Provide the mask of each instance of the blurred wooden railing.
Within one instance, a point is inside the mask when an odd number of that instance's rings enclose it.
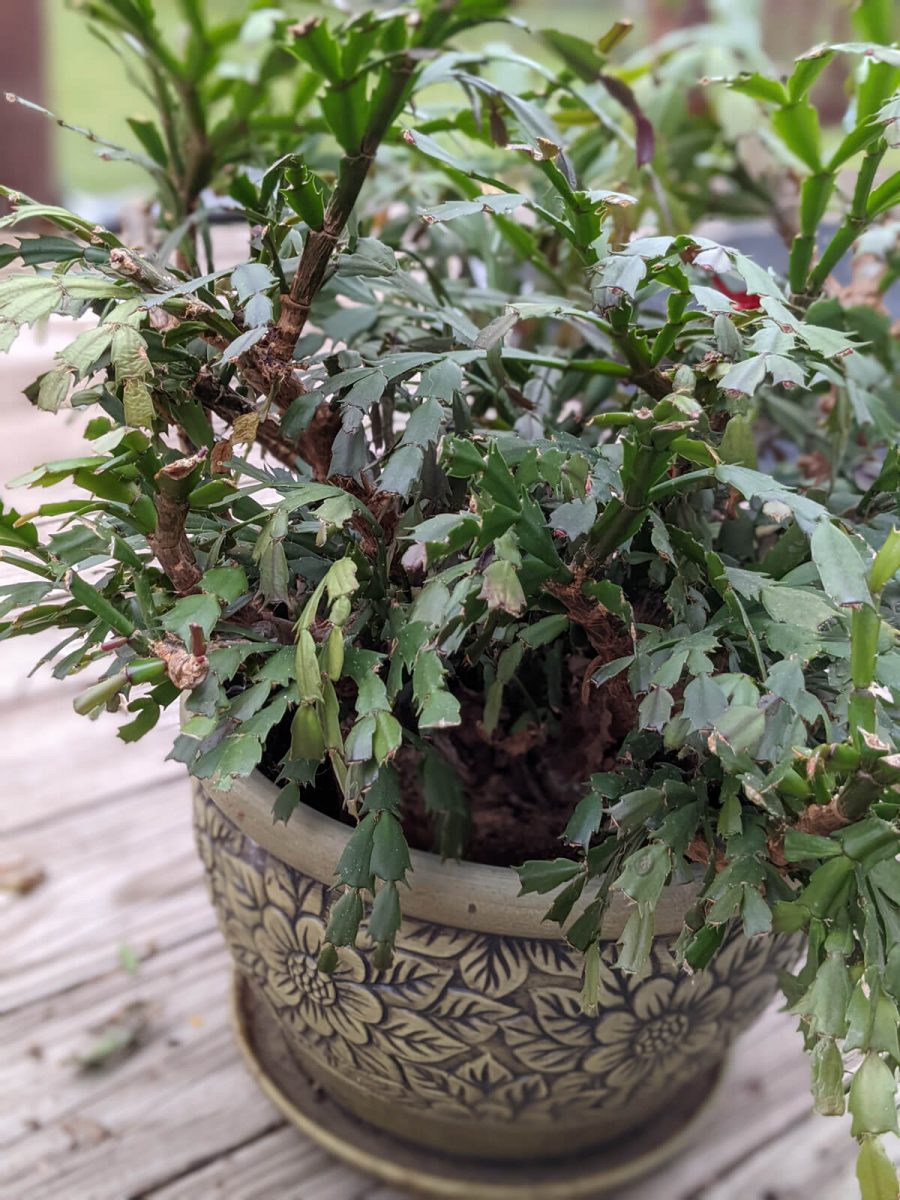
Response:
[[[4,102],[2,94],[13,93],[41,103],[45,95],[45,73],[44,6],[42,0],[0,0],[0,182],[41,200],[53,200],[56,192],[52,158],[52,124],[16,105]],[[95,80],[89,86],[103,86]]]

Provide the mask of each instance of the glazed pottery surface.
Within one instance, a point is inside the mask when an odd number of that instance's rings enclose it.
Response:
[[[708,969],[691,977],[675,965],[670,948],[696,892],[693,885],[672,886],[658,914],[649,971],[640,979],[615,970],[616,941],[628,916],[628,903],[613,905],[604,928],[598,1015],[581,1013],[581,958],[543,918],[546,896],[517,897],[518,879],[511,869],[448,863],[414,851],[411,890],[404,897],[404,917],[392,968],[376,972],[366,952],[341,948],[339,968],[330,977],[317,972],[336,860],[350,832],[347,827],[302,805],[286,825],[272,823],[275,787],[257,773],[224,794],[195,781],[195,830],[217,916],[241,975],[277,1023],[300,1073],[310,1077],[347,1112],[400,1137],[450,1155],[499,1159],[547,1159],[598,1146],[655,1122],[697,1078],[714,1072],[734,1038],[759,1014],[775,991],[776,971],[797,956],[794,944],[769,937],[748,941],[736,930]]]

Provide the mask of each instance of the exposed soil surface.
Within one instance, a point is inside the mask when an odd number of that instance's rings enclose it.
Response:
[[[563,665],[562,701],[549,722],[531,722],[514,685],[506,688],[504,709],[494,735],[488,739],[482,726],[483,694],[456,691],[462,707],[462,725],[434,736],[431,740],[457,771],[471,808],[472,828],[464,853],[466,860],[495,865],[518,865],[530,858],[558,857],[567,854],[560,836],[592,773],[613,767],[622,739],[636,726],[636,703],[623,673],[598,688],[588,681],[600,663],[629,652],[630,645],[622,630],[611,644],[600,645],[592,637],[598,658],[575,654]],[[435,822],[424,803],[417,752],[406,743],[394,761],[403,781],[404,827],[410,846],[424,850],[435,849]],[[344,809],[329,770],[321,770],[321,785],[303,799],[338,820],[352,825],[353,819]],[[273,743],[261,767],[273,778],[286,745]]]
[[[464,856],[472,861],[497,865],[519,865],[526,859],[562,856],[567,852],[559,838],[592,773],[611,768],[624,736],[635,727],[636,706],[624,675],[615,678],[600,688],[581,686],[590,666],[588,659],[574,658],[570,661],[565,702],[556,717],[557,727],[526,725],[514,733],[504,732],[503,721],[492,739],[486,739],[482,731],[480,701],[462,699],[463,721],[460,727],[432,739],[455,768],[464,786],[471,810],[472,830]],[[413,752],[405,747],[397,763],[403,777],[406,806],[405,826],[410,845],[431,850],[436,839],[432,817],[425,811]]]

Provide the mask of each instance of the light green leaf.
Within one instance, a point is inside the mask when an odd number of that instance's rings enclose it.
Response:
[[[439,690],[428,696],[423,705],[419,717],[419,729],[435,728],[440,729],[458,725],[462,722],[459,701],[448,691]]]
[[[559,858],[551,860],[535,860],[527,862],[517,869],[521,887],[520,895],[533,893],[546,894],[575,878],[583,869],[580,864],[569,859]]]
[[[830,603],[818,593],[785,586],[773,586],[762,588],[761,600],[768,613],[774,620],[799,627],[806,630],[815,631],[837,616],[837,612]]]
[[[152,368],[148,356],[146,343],[138,330],[131,325],[122,324],[116,327],[112,339],[110,352],[112,361],[118,376],[123,379],[131,377],[138,378],[152,373]]]
[[[178,600],[162,618],[163,628],[176,634],[188,646],[191,642],[190,625],[198,624],[207,640],[221,614],[219,603],[215,597],[204,594],[185,596]]]
[[[870,1052],[864,1059],[854,1076],[850,1089],[848,1107],[853,1119],[851,1130],[853,1136],[872,1134],[899,1133],[896,1097],[896,1082],[894,1072],[885,1060],[876,1053]]]
[[[132,427],[152,429],[155,415],[155,408],[152,396],[146,384],[138,378],[127,378],[123,390],[123,400],[125,424]]]
[[[411,414],[401,438],[401,445],[411,445],[423,447],[437,443],[444,418],[444,411],[437,399],[429,398],[415,408]],[[419,394],[423,394],[420,385]]]
[[[708,674],[700,674],[689,682],[684,691],[684,699],[682,715],[690,721],[692,730],[709,729],[728,707],[728,702],[722,689]]]
[[[868,567],[852,538],[833,522],[820,522],[813,532],[810,543],[813,560],[826,593],[834,603],[841,607],[857,608],[863,604],[872,604],[868,583]]]
[[[16,274],[0,280],[0,313],[8,320],[17,324],[30,324],[49,315],[61,303],[63,294],[61,286],[57,279],[34,275]]]
[[[863,1137],[856,1165],[856,1175],[861,1189],[861,1200],[898,1200],[898,1181],[896,1168],[886,1152],[880,1140],[870,1137]]]
[[[231,603],[250,589],[244,570],[238,566],[220,566],[209,570],[205,572],[200,582],[201,591],[211,593],[227,603]]]
[[[85,331],[57,355],[58,360],[72,367],[82,376],[88,373],[97,361],[109,348],[116,328],[106,323]]]
[[[619,949],[616,965],[619,970],[627,974],[640,974],[644,969],[648,960],[653,938],[654,922],[652,910],[643,905],[636,908],[629,917],[622,934],[618,941]]]
[[[406,498],[409,494],[415,482],[421,478],[424,456],[424,450],[419,445],[403,445],[393,452],[387,461],[379,483],[379,492],[396,494]]]
[[[673,696],[665,687],[653,687],[640,703],[639,710],[639,720],[640,728],[654,730],[661,733],[670,717],[673,705]]]
[[[765,731],[765,718],[763,713],[753,706],[738,704],[730,707],[715,721],[713,739],[720,738],[737,754],[747,751],[752,752],[760,742]]]
[[[526,196],[516,193],[487,194],[475,200],[449,201],[431,208],[420,210],[420,214],[427,223],[445,222],[479,213],[497,213],[506,214],[529,202]]]
[[[37,408],[56,413],[67,396],[72,379],[72,373],[66,368],[57,368],[44,374],[41,379],[37,399]]]
[[[568,539],[573,541],[587,533],[596,521],[597,513],[597,502],[589,497],[584,499],[576,499],[560,505],[552,512],[547,523],[556,531],[562,532]]]
[[[625,860],[622,872],[613,883],[613,888],[622,891],[637,903],[652,909],[659,900],[671,869],[671,852],[668,846],[660,842],[655,842],[634,852]]]

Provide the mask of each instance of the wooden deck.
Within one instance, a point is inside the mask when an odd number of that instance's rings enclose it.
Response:
[[[133,747],[116,740],[113,720],[91,722],[72,713],[71,699],[79,684],[54,682],[45,672],[24,683],[26,671],[51,641],[0,643],[0,863],[22,856],[46,874],[26,895],[0,891],[0,1198],[7,1200],[403,1200],[402,1195],[346,1168],[284,1124],[244,1070],[230,1035],[228,1009],[229,964],[203,886],[191,836],[187,781],[180,766],[163,761],[172,737],[172,721]],[[845,1122],[811,1117],[806,1064],[790,1018],[772,1010],[742,1042],[696,1146],[654,1176],[616,1195],[623,1200],[853,1200],[853,1148]],[[0,370],[3,435],[0,444],[0,479],[7,479],[40,461],[72,452],[78,433],[63,420],[34,413],[18,392],[50,347],[28,346]],[[136,1049],[101,1069],[85,1070],[77,1062],[121,1014],[141,1012],[146,1026]]]

